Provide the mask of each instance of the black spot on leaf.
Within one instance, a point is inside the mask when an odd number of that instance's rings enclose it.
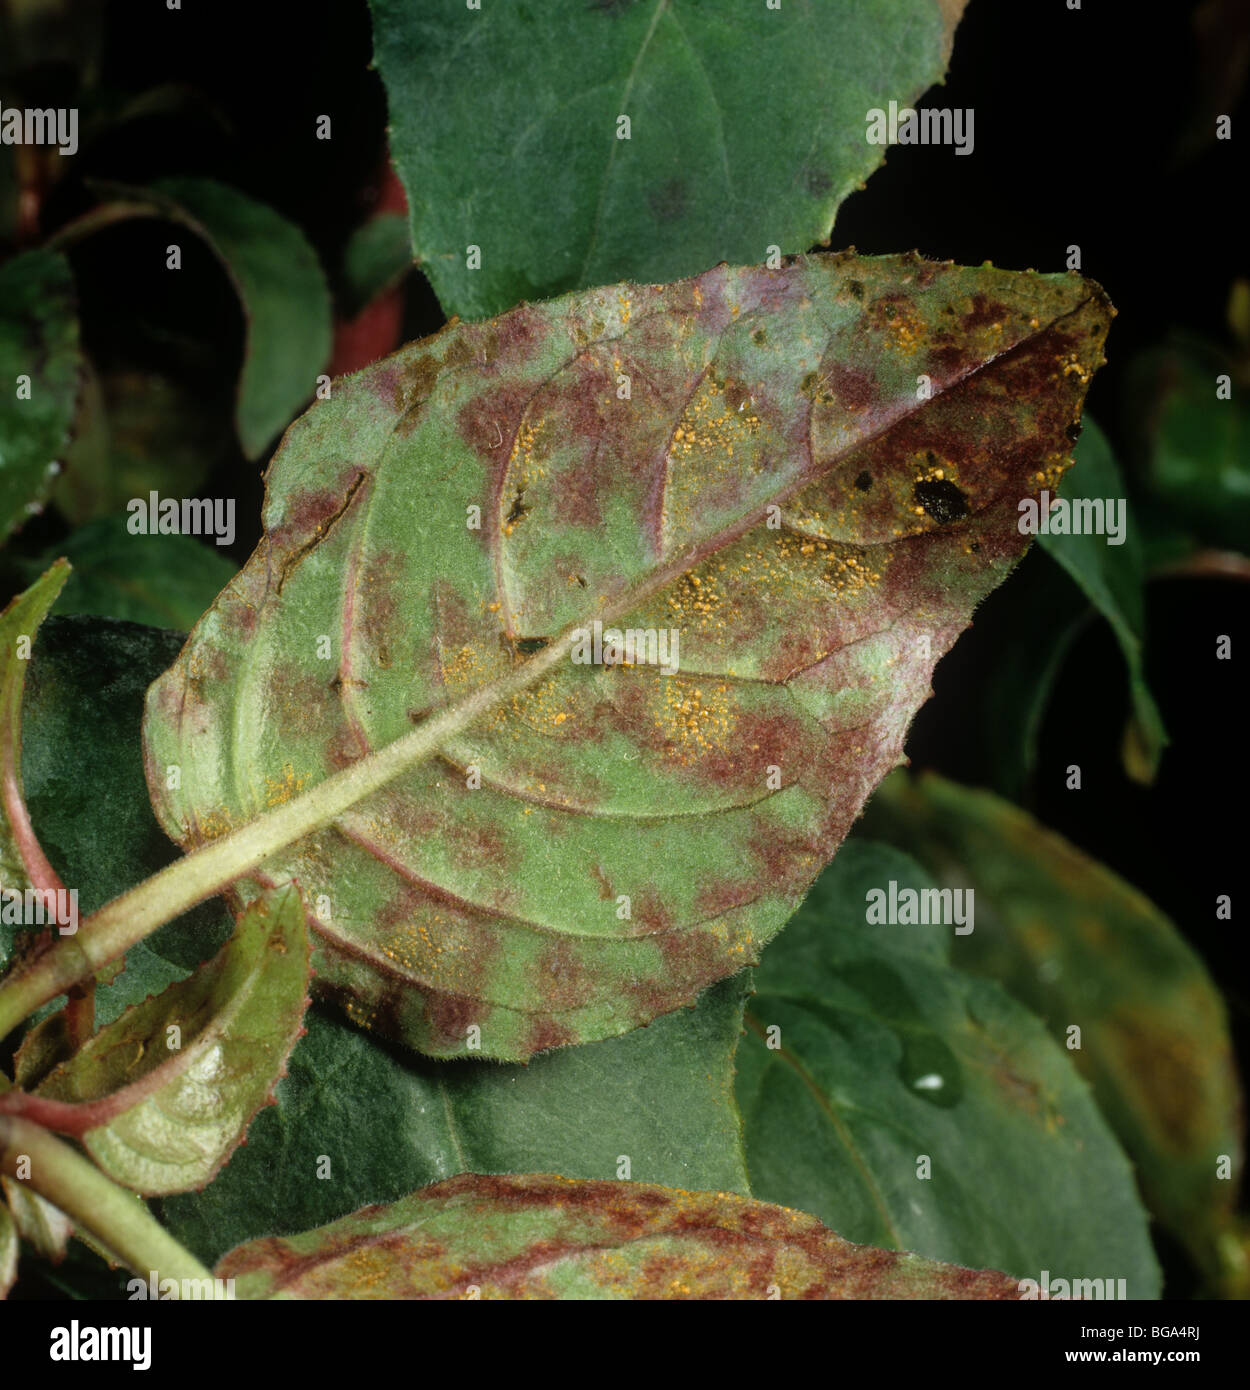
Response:
[[[951,481],[944,478],[917,482],[914,489],[914,500],[937,522],[945,524],[961,520],[970,514],[966,494]]]

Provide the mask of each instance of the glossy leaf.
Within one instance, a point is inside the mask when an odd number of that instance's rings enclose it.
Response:
[[[964,0],[885,0],[872,6],[785,4],[771,9],[760,0],[545,1],[542,5],[424,6],[401,0],[372,0],[375,57],[389,97],[391,150],[409,198],[413,247],[447,314],[480,319],[521,302],[624,279],[657,283],[703,271],[719,262],[752,263],[827,241],[837,208],[885,157],[886,145],[868,143],[868,113],[896,101],[903,108],[942,77]]]
[[[764,957],[737,1065],[750,1178],[755,1195],[810,1211],[846,1238],[966,1265],[992,1265],[1020,1278],[1124,1278],[1129,1297],[1157,1297],[1159,1276],[1131,1168],[1065,1053],[1047,1035],[1041,1023],[996,986],[946,965],[954,925],[868,924],[869,890],[922,890],[931,884],[915,863],[887,847],[851,840]],[[974,908],[973,936],[987,929]]]
[[[64,255],[38,249],[15,257],[0,266],[0,453],[0,540],[9,534],[45,497],[67,446],[79,389],[81,363],[74,283]]]
[[[42,1082],[27,1114],[38,1122],[81,1137],[85,1147],[105,1174],[145,1195],[158,1195],[198,1188],[210,1181],[243,1137],[254,1115],[269,1099],[299,1033],[306,1003],[310,953],[299,890],[291,887],[251,904],[241,917],[233,937],[214,958],[188,978],[133,1007],[93,1037]],[[0,1109],[14,1099],[0,1095]]]
[[[544,1175],[502,1177],[462,1176],[420,1191],[389,1207],[371,1207],[326,1227],[289,1238],[258,1241],[233,1251],[218,1264],[216,1276],[235,1279],[239,1298],[501,1299],[977,1299],[1018,1298],[1018,1283],[992,1271],[974,1271],[847,1243],[806,1214],[723,1193],[694,1193],[638,1183],[580,1182]]]
[[[1219,1240],[1231,1221],[1243,1159],[1241,1101],[1224,1002],[1200,961],[1169,920],[1131,886],[1020,810],[995,797],[928,775],[916,780],[890,778],[873,800],[868,821],[871,830],[908,846],[941,882],[973,885],[977,894],[978,929],[955,944],[956,963],[999,981],[1041,1016],[1058,1042],[1067,1043],[1073,1026],[1080,1028],[1080,1047],[1069,1052],[1136,1166],[1151,1211],[1211,1274],[1219,1269]],[[1224,1179],[1218,1173],[1220,1155],[1228,1156],[1233,1171]]]
[[[1099,289],[1078,279],[841,255],[800,261],[782,270],[720,268],[672,287],[613,287],[443,331],[346,381],[291,430],[269,474],[262,544],[149,695],[145,732],[153,801],[168,832],[187,849],[255,818],[468,697],[486,704],[475,724],[463,713],[441,750],[263,867],[258,883],[298,878],[316,904],[317,983],[354,1018],[435,1055],[466,1055],[476,1027],[483,1055],[507,1059],[621,1033],[692,1000],[702,988],[753,961],[839,843],[874,783],[900,760],[903,736],[938,659],[1023,549],[1016,500],[1063,473],[1078,399],[1100,356],[1109,311]],[[679,639],[679,671],[626,665],[578,664],[571,634],[594,620]],[[170,791],[157,770],[177,764],[182,786]]]
[[[1141,782],[1152,782],[1168,738],[1158,709],[1146,683],[1144,668],[1145,611],[1144,595],[1145,575],[1144,544],[1133,512],[1128,506],[1127,491],[1107,438],[1088,416],[1075,452],[1075,467],[1064,480],[1062,500],[1074,506],[1084,498],[1124,507],[1124,529],[1116,545],[1111,534],[1041,534],[1038,543],[1061,565],[1112,628],[1128,667],[1133,714],[1126,750],[1126,769]]]
[[[28,666],[22,718],[22,776],[31,820],[40,843],[62,881],[78,890],[81,918],[169,863],[177,855],[153,818],[144,778],[140,732],[144,692],[152,680],[176,657],[182,636],[98,618],[53,616],[43,623]],[[111,983],[96,986],[95,1011],[98,1024],[110,1023],[128,1006],[164,989],[220,949],[234,925],[219,898],[162,927],[129,952],[120,975],[110,966]],[[0,926],[0,970],[10,963],[13,927]]]
[[[276,1105],[259,1113],[244,1145],[207,1190],[164,1200],[160,1218],[175,1237],[208,1263],[244,1240],[271,1234],[284,1235],[346,1216],[365,1204],[397,1200],[417,1187],[467,1171],[501,1173],[542,1169],[573,1178],[617,1178],[624,1158],[633,1179],[686,1188],[748,1192],[738,1113],[733,1093],[733,1056],[740,1037],[746,980],[739,976],[708,989],[694,1011],[681,1011],[621,1038],[545,1054],[525,1066],[433,1062],[393,1049],[314,1008],[276,1093]],[[331,1165],[323,1178],[318,1166],[324,1155]]]
[[[72,563],[72,573],[58,604],[59,614],[91,614],[185,632],[190,630],[238,568],[221,548],[186,535],[135,535],[129,531],[126,516],[112,516],[91,522],[48,551],[44,565],[60,554]]]

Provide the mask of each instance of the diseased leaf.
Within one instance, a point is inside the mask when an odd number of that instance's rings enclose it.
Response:
[[[692,1000],[702,988],[750,963],[788,917],[881,776],[900,760],[904,734],[937,660],[1022,551],[1017,499],[1062,475],[1078,400],[1100,356],[1109,310],[1099,289],[1077,279],[849,255],[802,260],[782,270],[721,268],[667,288],[617,286],[445,330],[353,377],[293,426],[269,473],[262,544],[149,694],[145,730],[149,783],[161,823],[187,849],[251,820],[444,710],[456,709],[441,756],[414,767],[263,866],[258,885],[298,877],[313,903],[318,985],[356,1020],[436,1055],[469,1055],[471,1030],[480,1029],[480,1055],[508,1059],[621,1033]],[[652,635],[637,664],[594,664],[591,622]],[[179,765],[179,789],[160,774]]]
[[[289,1238],[261,1240],[234,1250],[218,1264],[215,1276],[235,1279],[238,1298],[506,1299],[1006,1299],[1019,1297],[1017,1282],[991,1270],[974,1271],[845,1242],[807,1214],[724,1193],[693,1193],[640,1183],[572,1181],[547,1175],[488,1177],[465,1175],[427,1188],[389,1207],[370,1207],[326,1227]]]
[[[46,496],[66,449],[79,389],[81,362],[74,282],[64,255],[37,249],[15,257],[0,267],[0,462],[0,540],[7,536]]]
[[[849,841],[762,961],[736,1065],[752,1191],[760,1197],[809,1210],[848,1239],[968,1265],[993,1265],[1019,1278],[1124,1278],[1129,1298],[1157,1297],[1159,1274],[1130,1166],[1063,1050],[1048,1037],[1041,1023],[996,986],[945,964],[956,924],[868,923],[869,890],[921,890],[932,885],[914,862],[885,846]],[[974,909],[973,936],[987,929]]]
[[[867,822],[872,831],[911,848],[942,884],[974,887],[978,929],[955,943],[954,958],[960,966],[1000,981],[1043,1018],[1055,1039],[1067,1044],[1071,1027],[1080,1028],[1080,1046],[1067,1054],[1090,1083],[1100,1107],[1137,1166],[1144,1194],[1154,1214],[1212,1276],[1220,1272],[1219,1240],[1232,1219],[1243,1160],[1241,1098],[1223,1000],[1199,959],[1168,919],[1132,887],[1013,805],[927,774],[916,780],[889,778],[872,801]],[[1221,1154],[1231,1157],[1231,1180],[1217,1173]]]
[[[81,918],[169,863],[177,855],[153,817],[144,779],[140,733],[144,691],[175,657],[183,640],[179,635],[97,618],[53,616],[43,624],[29,664],[22,713],[22,777],[32,823],[41,845],[64,883],[78,890]],[[219,950],[234,926],[220,899],[214,899],[159,929],[128,952],[120,975],[111,966],[103,973],[116,979],[95,989],[96,1023],[110,1023],[127,1007],[163,989]],[[0,925],[0,970],[7,966],[15,928]]]
[[[331,346],[331,308],[329,290],[315,252],[299,229],[268,206],[213,180],[186,177],[164,180],[144,189],[106,183],[98,186],[112,198],[60,232],[62,241],[75,240],[128,217],[159,217],[185,226],[208,244],[238,291],[247,328],[235,420],[241,445],[249,459],[262,454],[295,413],[314,393],[317,376],[328,360]]]
[[[417,1187],[464,1172],[554,1171],[571,1178],[615,1178],[625,1157],[631,1178],[685,1188],[749,1192],[733,1083],[733,1065],[748,982],[740,975],[707,990],[693,1012],[680,1011],[624,1037],[557,1051],[522,1065],[493,1066],[433,1061],[385,1048],[377,1040],[313,1008],[276,1095],[276,1105],[259,1113],[242,1148],[206,1190],[163,1201],[160,1218],[174,1236],[208,1264],[235,1245],[262,1235],[285,1235],[346,1216],[365,1204],[397,1200]],[[309,1179],[322,1155],[331,1162],[331,1182]]]
[[[375,55],[389,98],[391,148],[409,200],[413,248],[447,313],[478,319],[533,299],[620,280],[662,282],[703,271],[722,261],[750,264],[827,241],[838,207],[885,157],[886,145],[869,142],[869,114],[896,101],[902,109],[943,75],[964,0],[880,0],[872,6],[788,4],[771,9],[760,0],[546,0],[543,5],[422,6],[403,0],[372,0]]]
[[[1145,569],[1143,541],[1127,499],[1127,490],[1106,437],[1087,415],[1074,460],[1077,465],[1065,479],[1061,499],[1075,508],[1084,498],[1103,503],[1108,509],[1123,504],[1124,531],[1118,536],[1094,534],[1039,534],[1039,544],[1061,565],[1111,627],[1128,666],[1132,711],[1132,727],[1125,746],[1126,769],[1140,782],[1152,782],[1168,739],[1158,709],[1146,683],[1143,662],[1145,630]],[[1107,514],[1108,527],[1114,519]]]
[[[292,886],[251,904],[240,918],[235,934],[216,956],[187,979],[132,1008],[97,1034],[45,1079],[34,1097],[0,1096],[0,1110],[18,1102],[35,1121],[78,1136],[105,1174],[147,1196],[195,1189],[209,1182],[242,1139],[254,1115],[269,1098],[299,1032],[306,1004],[310,952],[299,890]]]
[[[47,553],[40,566],[45,567],[59,554],[71,560],[73,571],[58,605],[60,614],[92,614],[186,632],[191,628],[238,568],[220,548],[187,535],[132,535],[125,516],[111,516],[87,524]]]

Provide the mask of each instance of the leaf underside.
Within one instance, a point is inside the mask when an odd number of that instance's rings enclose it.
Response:
[[[262,867],[258,886],[297,876],[313,905],[318,986],[354,1019],[431,1053],[522,1059],[541,1049],[616,1035],[691,1001],[705,986],[753,961],[795,908],[882,776],[900,760],[907,723],[928,693],[933,666],[1023,550],[1017,503],[1060,477],[1111,313],[1099,288],[1074,276],[1043,276],[850,254],[798,260],[779,270],[721,267],[673,286],[611,287],[448,328],[349,379],[292,426],[269,474],[262,544],[193,633],[178,662],[149,691],[144,748],[154,806],[167,832],[187,849],[248,821],[500,678],[573,623],[616,618],[620,628],[678,631],[681,666],[564,664],[451,739],[430,758]],[[166,789],[171,764],[182,768],[180,789]]]
[[[251,904],[241,917],[234,935],[216,956],[187,978],[125,1011],[50,1074],[38,1089],[38,1098],[58,1102],[93,1121],[82,1136],[87,1151],[107,1174],[146,1196],[198,1189],[211,1180],[241,1141],[254,1115],[268,1100],[299,1034],[306,1004],[309,952],[303,907],[293,887]]]
[[[489,1177],[464,1175],[422,1190],[389,1207],[368,1207],[339,1222],[289,1238],[261,1240],[234,1250],[217,1265],[216,1276],[235,1279],[239,1298],[455,1299],[460,1298],[551,1299],[839,1299],[843,1298],[1002,1299],[1018,1297],[1018,1283],[994,1271],[974,1271],[846,1242],[803,1213],[723,1193],[686,1192],[642,1183],[577,1181],[544,1175]]]

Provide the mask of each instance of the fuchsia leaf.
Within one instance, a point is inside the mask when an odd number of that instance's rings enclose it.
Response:
[[[218,1278],[234,1278],[239,1298],[516,1299],[1018,1299],[1018,1282],[994,1271],[974,1271],[904,1253],[848,1243],[804,1213],[724,1193],[693,1193],[634,1182],[578,1181],[544,1175],[489,1177],[464,1175],[421,1190],[393,1205],[367,1207],[337,1222],[299,1235],[251,1242],[227,1254],[216,1268]]]
[[[262,543],[149,694],[144,738],[152,798],[167,832],[189,849],[259,816],[468,697],[490,702],[485,714],[461,718],[441,750],[261,866],[260,885],[298,876],[309,897],[319,987],[359,1021],[434,1054],[509,1057],[619,1034],[690,1002],[709,984],[751,962],[792,912],[882,776],[901,760],[904,735],[940,657],[1024,550],[1016,504],[1061,477],[1112,311],[1099,287],[1081,279],[842,254],[767,269],[722,267],[669,286],[603,288],[447,329],[340,383],[291,428],[269,474]],[[565,654],[574,627],[594,623],[677,634],[679,666],[579,664]]]

